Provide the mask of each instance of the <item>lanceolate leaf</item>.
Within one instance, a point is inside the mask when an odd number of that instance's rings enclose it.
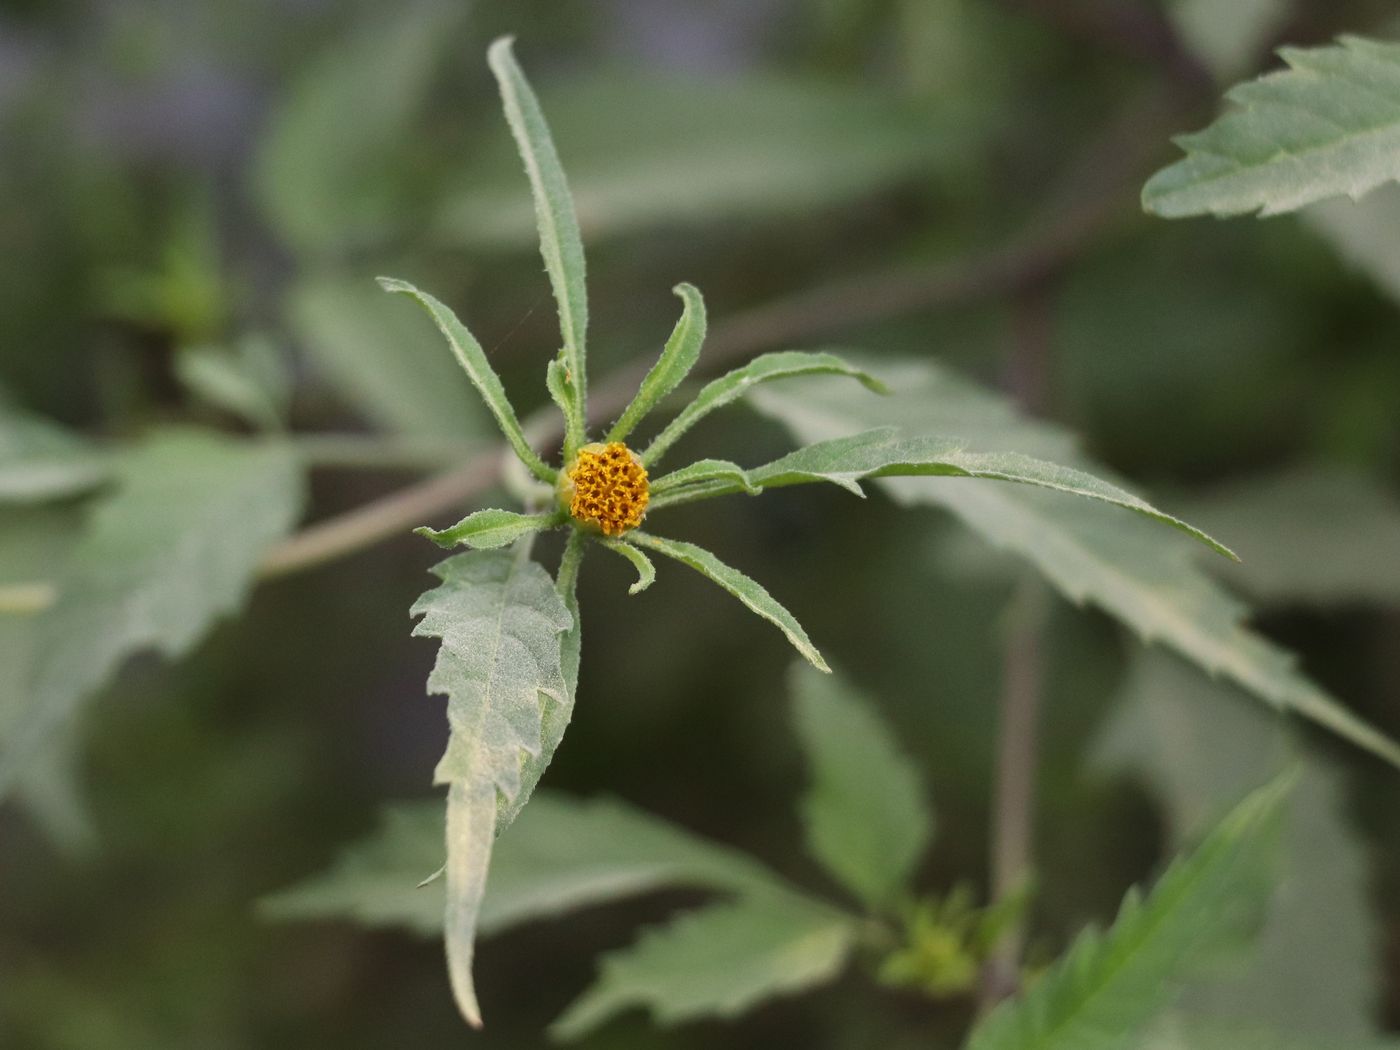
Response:
[[[933,821],[917,771],[866,701],[837,676],[822,676],[798,664],[790,677],[794,701],[794,720],[809,769],[809,787],[801,805],[809,849],[868,909],[887,910],[907,888],[915,867],[931,837]]]
[[[655,568],[648,556],[641,550],[627,541],[604,539],[601,543],[608,549],[627,559],[638,572],[638,580],[629,589],[629,594],[634,595],[646,590],[655,580]]]
[[[539,793],[497,841],[479,919],[479,931],[485,936],[534,919],[557,916],[581,908],[672,886],[745,894],[780,892],[786,885],[760,864],[746,856],[700,838],[613,798],[582,801],[546,791]],[[440,802],[401,803],[387,810],[376,832],[346,849],[330,870],[266,899],[260,907],[270,917],[288,919],[349,918],[367,925],[403,927],[428,936],[442,933],[444,894],[442,879],[420,887],[424,875],[440,867],[443,856],[443,814]]]
[[[491,549],[507,546],[523,536],[561,524],[564,518],[557,512],[525,514],[500,509],[490,508],[474,512],[455,525],[443,530],[420,527],[415,532],[446,548],[462,545],[477,549]]]
[[[693,544],[635,531],[628,534],[629,542],[650,548],[687,565],[704,575],[736,597],[753,612],[779,627],[794,647],[817,669],[829,673],[830,669],[795,618],[784,608],[759,584],[721,561],[709,552]]]
[[[0,797],[11,788],[26,763],[115,673],[130,655],[151,648],[172,659],[190,650],[217,621],[241,605],[265,550],[290,530],[300,514],[303,482],[294,456],[287,448],[229,440],[196,431],[173,431],[150,438],[114,462],[117,488],[96,510],[59,583],[60,599],[39,621],[38,655],[23,709],[0,756]]]
[[[572,419],[586,419],[586,372],[585,339],[588,320],[584,254],[578,224],[566,179],[546,122],[535,95],[515,60],[510,37],[497,40],[488,51],[488,62],[498,81],[507,119],[523,161],[534,199],[541,251],[558,307],[563,344],[560,357],[566,369],[574,410]],[[571,435],[570,449],[582,443],[582,433]]]
[[[747,394],[754,386],[773,380],[808,375],[841,375],[857,379],[869,389],[882,393],[884,388],[880,381],[868,373],[850,365],[834,354],[793,351],[781,351],[758,356],[745,365],[706,385],[689,405],[654,439],[641,456],[644,465],[651,468],[675,441],[707,415]]]
[[[455,556],[434,568],[443,584],[423,595],[411,611],[423,617],[413,634],[441,638],[442,645],[428,683],[429,691],[448,696],[449,744],[435,774],[436,782],[448,784],[446,933],[450,975],[458,1004],[469,1023],[481,1024],[471,976],[471,963],[477,918],[495,833],[513,819],[523,803],[523,764],[541,755],[546,704],[563,704],[567,689],[561,664],[560,636],[569,630],[573,619],[548,574],[521,551],[477,551]]]
[[[1231,550],[1193,526],[1159,510],[1122,489],[1082,471],[1050,463],[1015,452],[968,452],[960,439],[902,435],[894,428],[883,428],[815,443],[766,465],[747,471],[750,484],[763,489],[826,480],[858,493],[861,479],[902,476],[951,476],[1019,482],[1119,506],[1181,530],[1221,554],[1238,561]]]
[[[1102,934],[1092,930],[1080,935],[1068,953],[1035,982],[1022,999],[1002,1005],[973,1031],[967,1050],[1114,1050],[1139,1046],[1143,1026],[1170,1004],[1184,980],[1210,962],[1223,950],[1244,941],[1268,895],[1270,849],[1289,782],[1281,779],[1251,794],[1214,829],[1195,851],[1174,861],[1146,898],[1130,890],[1112,927]]]
[[[624,411],[607,436],[607,441],[623,441],[658,403],[677,388],[697,362],[706,335],[707,323],[704,302],[698,290],[691,285],[683,283],[672,289],[683,301],[683,313],[656,364],[647,374],[633,400]]]
[[[660,477],[651,483],[650,490],[653,505],[663,505],[671,500],[659,500],[661,496],[669,495],[677,502],[685,501],[682,494],[693,487],[702,487],[706,490],[721,489],[725,492],[742,491],[752,495],[758,494],[761,490],[751,482],[747,471],[733,462],[715,459],[703,459]]]
[[[1212,673],[1224,676],[1278,709],[1298,713],[1400,766],[1400,748],[1297,672],[1291,655],[1241,625],[1244,608],[1194,564],[1192,548],[1145,519],[1107,513],[1085,501],[1028,486],[973,485],[955,478],[886,478],[878,482],[905,506],[941,506],[958,516],[979,535],[1028,559],[1072,601],[1095,603],[1136,630],[1147,641],[1161,641]],[[818,441],[863,429],[875,423],[894,423],[907,433],[937,431],[959,434],[986,451],[1018,450],[1103,474],[1107,472],[1078,453],[1065,433],[1051,426],[1020,419],[1006,401],[925,363],[887,364],[881,370],[899,392],[892,397],[855,399],[831,380],[804,380],[790,390],[764,389],[753,396],[759,408],[785,423],[801,441]]]
[[[556,473],[545,464],[529,445],[515,411],[507,396],[503,386],[478,342],[450,309],[432,296],[401,280],[380,277],[378,282],[386,291],[405,294],[414,298],[427,310],[449,343],[455,355],[495,418],[503,434],[520,460],[540,479],[552,483]]]
[[[658,1024],[672,1024],[704,1016],[733,1017],[766,998],[800,991],[836,977],[856,940],[857,924],[851,917],[799,894],[753,895],[683,914],[667,925],[648,931],[630,948],[604,956],[599,979],[550,1029],[561,1040],[580,1037],[614,1014],[632,1006],[647,1006]]]
[[[1167,218],[1209,213],[1224,216],[1256,211],[1266,216],[1290,211],[1322,199],[1345,194],[1355,198],[1386,182],[1400,179],[1400,45],[1344,36],[1337,45],[1308,49],[1284,49],[1280,53],[1290,68],[1235,87],[1226,95],[1237,106],[1204,131],[1177,139],[1188,156],[1154,176],[1143,189],[1145,208]]]
[[[40,418],[22,412],[0,400],[0,503],[27,503],[68,497],[91,490],[109,477],[111,467],[106,458],[66,431]]]

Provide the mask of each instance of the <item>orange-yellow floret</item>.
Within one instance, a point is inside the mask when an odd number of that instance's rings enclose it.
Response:
[[[565,472],[565,488],[570,514],[578,522],[596,527],[606,535],[617,536],[640,525],[649,501],[648,473],[636,456],[621,441],[607,444],[590,444],[580,449],[577,459]]]

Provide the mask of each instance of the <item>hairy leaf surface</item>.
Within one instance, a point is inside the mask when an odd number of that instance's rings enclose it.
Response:
[[[422,526],[414,531],[446,549],[462,544],[477,549],[491,549],[507,546],[523,536],[560,524],[563,519],[558,512],[527,514],[492,508],[475,511],[455,525],[441,531]]]
[[[172,659],[189,651],[217,621],[241,606],[265,551],[293,527],[302,509],[302,480],[294,455],[284,447],[235,441],[196,431],[171,431],[149,438],[115,461],[118,488],[97,507],[60,580],[59,600],[39,621],[40,643],[27,697],[0,760],[0,796],[12,788],[23,766],[115,673],[130,655],[151,648]]]
[[[898,502],[910,506],[938,506],[951,511],[986,541],[1025,557],[1072,601],[1094,603],[1134,629],[1147,641],[1161,641],[1212,673],[1222,675],[1276,708],[1303,716],[1399,766],[1400,748],[1297,671],[1292,655],[1242,625],[1245,608],[1194,564],[1194,547],[1141,517],[1111,514],[1089,502],[1029,486],[971,485],[956,478],[884,478],[880,483]],[[899,393],[887,398],[851,398],[847,389],[828,380],[808,379],[781,390],[767,387],[752,396],[759,409],[785,423],[801,441],[820,441],[879,423],[893,423],[909,434],[933,431],[959,434],[980,449],[1021,451],[1070,465],[1085,465],[1098,476],[1108,473],[1079,454],[1067,434],[1054,426],[1022,420],[1005,400],[931,365],[913,364],[883,366],[881,372]]]
[[[1226,949],[1244,940],[1267,895],[1270,848],[1289,781],[1279,780],[1253,793],[1229,814],[1191,854],[1176,859],[1145,898],[1133,889],[1125,898],[1114,924],[1105,933],[1089,930],[1018,1000],[1004,1003],[977,1026],[968,1043],[968,1050],[1109,1050],[1138,1046],[1143,1026],[1170,1004],[1184,980]]]
[[[790,675],[794,721],[808,766],[808,788],[801,805],[809,851],[866,907],[875,911],[888,910],[908,888],[909,880],[932,836],[933,819],[917,769],[899,747],[866,698],[857,695],[839,675],[820,675],[799,664]]]
[[[412,614],[422,617],[413,634],[442,640],[428,683],[429,692],[448,696],[449,744],[435,772],[435,781],[448,784],[446,933],[450,974],[460,1009],[472,1024],[481,1022],[470,974],[477,919],[495,834],[515,817],[524,801],[523,765],[542,753],[546,704],[564,704],[567,690],[561,662],[561,639],[573,620],[549,575],[522,550],[510,551],[474,551],[447,559],[432,570],[443,582],[414,603]]]
[[[1400,179],[1400,45],[1344,36],[1336,45],[1310,49],[1284,48],[1280,53],[1289,68],[1234,87],[1226,96],[1236,106],[1203,131],[1177,139],[1187,156],[1151,178],[1142,192],[1146,209],[1168,218],[1209,213],[1225,216],[1257,211],[1264,216],[1284,213],[1323,199],[1345,195],[1356,198],[1384,183]]]
[[[623,441],[656,405],[677,388],[684,380],[698,360],[707,330],[707,318],[703,299],[697,289],[683,282],[672,290],[684,303],[682,315],[656,363],[643,380],[637,393],[609,432],[607,441]]]

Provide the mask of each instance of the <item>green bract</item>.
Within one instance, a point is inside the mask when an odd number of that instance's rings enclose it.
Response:
[[[832,354],[791,351],[763,355],[703,387],[649,445],[634,453],[621,444],[658,404],[680,386],[699,359],[706,330],[704,301],[688,283],[675,287],[684,307],[676,328],[630,404],[605,434],[606,445],[589,445],[585,338],[588,311],[582,242],[566,180],[539,104],[504,38],[490,47],[489,58],[533,192],[542,254],[559,313],[561,348],[546,370],[546,388],[564,416],[563,467],[550,466],[531,446],[504,389],[479,344],[447,306],[403,281],[380,278],[385,289],[410,295],[428,310],[498,423],[512,451],[535,479],[559,488],[558,506],[478,510],[447,530],[419,530],[440,545],[473,547],[435,569],[443,581],[414,607],[425,616],[416,631],[443,639],[429,689],[448,696],[451,738],[436,779],[449,785],[446,937],[454,990],[464,1017],[481,1023],[469,967],[492,840],[520,811],[561,738],[572,710],[581,639],[574,585],[583,551],[593,541],[629,559],[640,574],[633,593],[651,584],[656,571],[643,549],[661,553],[702,573],[779,628],[812,666],[826,672],[828,665],[795,618],[759,584],[700,547],[638,529],[643,514],[714,497],[811,482],[833,482],[859,495],[863,478],[940,475],[1017,482],[1112,504],[1181,529],[1222,554],[1234,555],[1203,533],[1092,475],[1024,455],[972,448],[956,437],[906,436],[886,427],[811,445],[768,465],[748,469],[727,461],[703,459],[650,481],[647,473],[696,422],[764,383],[799,376],[846,376],[879,393],[881,381]],[[572,530],[563,560],[553,581],[529,556],[533,534],[556,527]],[[877,897],[887,890],[866,871],[846,873],[858,893]]]

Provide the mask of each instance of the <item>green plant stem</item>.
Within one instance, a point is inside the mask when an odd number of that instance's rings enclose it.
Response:
[[[567,541],[556,578],[556,588],[560,594],[566,596],[572,594],[576,583],[586,541],[584,535],[578,529],[572,529]]]

